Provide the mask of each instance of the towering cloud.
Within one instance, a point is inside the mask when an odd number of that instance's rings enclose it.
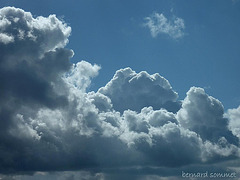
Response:
[[[177,114],[178,119],[183,127],[184,127],[198,133],[203,140],[208,140],[216,142],[222,137],[228,139],[231,143],[238,144],[238,142],[236,138],[228,128],[228,119],[223,117],[224,113],[223,106],[220,101],[206,94],[204,90],[201,88],[192,87],[187,93],[187,97],[183,100],[182,109],[179,110]]]
[[[62,48],[68,43],[68,38],[71,32],[71,28],[52,15],[46,18],[42,17],[33,18],[32,14],[19,9],[11,7],[7,7],[0,10],[0,35],[0,47],[1,51],[0,64],[0,81],[1,85],[0,92],[0,132],[1,152],[0,158],[1,163],[0,168],[2,172],[28,169],[31,165],[29,163],[33,164],[35,151],[39,147],[32,144],[41,138],[30,123],[28,119],[35,116],[36,112],[42,107],[53,109],[65,106],[68,103],[66,93],[62,92],[64,88],[57,90],[60,85],[62,87],[63,82],[61,77],[63,73],[69,70],[71,65],[69,61],[73,54],[73,51]],[[26,153],[29,147],[30,151],[33,156]]]
[[[221,162],[218,169],[227,170],[224,161],[239,158],[239,130],[237,122],[239,109],[229,110],[225,115],[221,102],[205,93],[201,88],[192,87],[181,104],[176,93],[166,79],[158,74],[150,75],[145,71],[138,73],[129,68],[118,70],[106,86],[102,87],[96,92],[86,92],[87,87],[91,84],[91,79],[98,75],[99,66],[83,61],[73,64],[68,61],[73,55],[73,51],[64,48],[72,29],[54,15],[47,17],[34,17],[29,13],[13,7],[7,7],[0,10],[0,48],[1,52],[0,63],[0,171],[0,178],[10,178],[9,174],[43,172],[43,174],[36,173],[35,177],[47,177],[46,173],[50,171],[64,171],[62,176],[71,179],[75,175],[68,175],[65,171],[78,170],[85,170],[75,174],[76,179],[80,176],[91,178],[113,179],[119,177],[134,179],[133,176],[141,171],[141,175],[177,176],[181,170],[190,168],[193,170],[199,167],[209,168],[208,164]]]
[[[50,107],[54,107],[59,104],[62,104],[66,99],[65,97],[60,95],[59,92],[54,90],[61,78],[60,79],[61,74],[69,70],[70,66],[69,58],[73,55],[73,51],[62,48],[67,44],[71,30],[72,29],[56,18],[56,16],[52,15],[47,18],[41,17],[33,18],[31,14],[23,11],[24,10],[8,7],[7,7],[0,10],[1,31],[0,46],[1,51],[0,64],[0,80],[1,84],[0,97],[2,99],[1,104],[5,110],[2,111],[14,111],[20,108],[23,104],[42,105]],[[0,116],[7,116],[2,112]],[[5,39],[12,39],[8,41]]]

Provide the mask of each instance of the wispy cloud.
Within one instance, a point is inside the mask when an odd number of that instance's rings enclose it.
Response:
[[[232,0],[233,5],[234,4],[239,2],[239,0]]]
[[[181,18],[173,16],[171,19],[169,19],[162,14],[156,13],[154,13],[150,16],[145,18],[146,23],[145,21],[144,25],[149,28],[151,33],[152,37],[156,37],[160,34],[165,34],[175,39],[182,38],[184,35],[184,31],[185,27],[184,20]]]

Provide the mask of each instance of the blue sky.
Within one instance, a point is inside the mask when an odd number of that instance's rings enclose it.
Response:
[[[231,176],[230,180],[240,178],[240,85],[239,81],[240,53],[240,0],[186,0],[180,1],[148,0],[100,0],[57,1],[49,0],[0,0],[0,179],[7,180],[51,179],[64,180],[117,180],[121,179],[132,180],[177,180],[185,176],[198,178],[200,173],[206,173],[209,178],[215,173]]]
[[[240,25],[239,21],[240,15],[240,3],[236,1],[215,0],[211,1],[206,0],[200,1],[148,1],[144,0],[140,1],[124,1],[109,0],[97,1],[93,0],[85,1],[51,1],[46,0],[42,1],[31,1],[21,0],[5,1],[1,0],[1,6],[13,6],[22,8],[26,11],[30,11],[34,15],[40,15],[47,16],[50,14],[55,14],[59,17],[64,19],[72,28],[72,34],[69,39],[69,43],[67,47],[74,50],[75,54],[71,61],[75,62],[83,60],[100,65],[102,68],[99,75],[94,81],[90,89],[95,90],[104,85],[110,80],[117,69],[129,67],[138,72],[144,70],[150,73],[159,73],[169,80],[174,89],[179,93],[180,99],[184,98],[187,91],[191,86],[204,87],[208,93],[222,101],[226,109],[236,107],[240,104],[240,86],[238,78],[240,75],[239,67],[240,49]],[[165,34],[160,34],[156,37],[152,37],[148,28],[142,25],[147,22],[143,19],[154,13],[162,14],[169,19],[174,17],[178,17],[184,20],[185,28],[183,37],[178,39],[174,39]]]

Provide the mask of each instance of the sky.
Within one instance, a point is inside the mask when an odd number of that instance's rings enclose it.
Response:
[[[66,180],[75,179],[150,179],[178,179],[189,173],[192,177],[200,173],[208,172],[208,178],[212,179],[215,172],[232,175],[231,179],[240,177],[239,161],[240,155],[240,85],[239,81],[240,53],[240,0],[204,0],[200,1],[192,0],[175,1],[155,0],[128,1],[110,0],[67,1],[39,0],[0,0],[0,153],[0,179],[62,179]]]

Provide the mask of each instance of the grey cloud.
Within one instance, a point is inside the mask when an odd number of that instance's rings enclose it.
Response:
[[[182,167],[186,169],[195,164],[198,168],[212,163],[216,163],[235,158],[239,158],[239,146],[234,135],[238,136],[233,127],[238,116],[238,110],[229,111],[227,117],[223,117],[224,110],[222,104],[214,98],[209,96],[200,88],[191,88],[182,104],[177,100],[178,96],[166,79],[158,74],[149,75],[146,71],[138,73],[129,68],[118,70],[106,86],[101,88],[96,92],[87,92],[93,77],[97,76],[100,66],[81,61],[75,64],[70,64],[69,59],[74,55],[72,51],[64,48],[70,34],[70,28],[54,16],[33,18],[31,14],[19,9],[8,7],[0,10],[1,33],[14,37],[14,41],[4,43],[0,41],[0,48],[4,54],[0,59],[0,78],[1,82],[0,97],[0,173],[5,174],[1,177],[19,178],[11,174],[20,174],[35,173],[34,177],[57,178],[61,175],[51,176],[47,172],[59,171],[63,173],[66,179],[76,179],[81,176],[90,179],[116,179],[123,178],[130,179],[153,178],[163,176],[178,176]],[[63,172],[82,170],[82,173],[68,174]],[[40,171],[44,174],[35,174]],[[230,127],[228,123],[228,117],[230,120]],[[30,178],[21,176],[22,179]],[[49,43],[48,47],[43,45]]]
[[[8,180],[10,179],[15,180],[29,180],[34,179],[43,180],[47,179],[52,180],[70,180],[68,179],[75,180],[89,180],[87,179],[94,180],[122,180],[120,179],[133,180],[175,180],[182,179],[182,172],[196,173],[198,172],[203,173],[208,172],[208,175],[215,172],[228,173],[237,173],[236,175],[238,176],[238,171],[227,169],[227,170],[218,165],[213,164],[209,165],[201,165],[193,164],[195,165],[183,166],[180,168],[171,168],[171,169],[163,167],[129,167],[121,168],[115,169],[117,168],[111,168],[111,170],[107,169],[98,169],[93,172],[85,170],[81,171],[71,171],[53,172],[47,173],[49,172],[37,172],[32,175],[0,175],[1,179]],[[238,178],[223,178],[226,179],[239,179]],[[214,179],[209,177],[203,179]],[[227,165],[227,163],[223,165]]]
[[[100,93],[91,92],[88,94],[89,100],[90,98],[92,102],[96,107],[100,111],[106,112],[112,110],[112,106],[111,99],[108,97]]]
[[[61,48],[67,43],[71,30],[72,29],[57,19],[55,15],[50,16],[47,18],[41,17],[33,18],[31,13],[25,12],[23,10],[12,7],[5,7],[0,10],[1,34],[6,34],[12,37],[11,43],[0,43],[1,54],[0,63],[0,75],[1,87],[0,91],[1,105],[1,119],[10,119],[10,112],[8,116],[4,115],[7,111],[11,112],[16,111],[24,106],[29,106],[30,103],[33,106],[37,106],[41,105],[51,107],[55,107],[60,104],[66,104],[66,98],[54,90],[54,84],[61,82],[60,74],[70,69],[70,64],[68,60],[73,54],[73,51]]]
[[[33,175],[4,175],[0,176],[1,179],[4,180],[30,180],[34,179],[41,180],[105,180],[105,175],[102,173],[93,173],[86,171],[65,171],[61,172],[49,172],[51,173],[43,172],[38,172]]]
[[[64,90],[63,81],[61,77],[64,72],[70,70],[70,64],[69,60],[72,56],[74,52],[63,48],[67,42],[72,28],[57,19],[55,15],[49,16],[48,18],[40,17],[35,18],[29,13],[13,7],[0,8],[0,33],[9,35],[13,39],[6,43],[1,36],[0,47],[1,51],[0,64],[0,80],[1,84],[0,95],[0,118],[1,130],[0,134],[1,150],[0,156],[1,162],[1,172],[9,172],[17,170],[27,170],[33,163],[36,158],[33,152],[38,148],[41,149],[39,143],[34,144],[35,140],[40,137],[26,119],[33,117],[40,108],[45,107],[52,109],[64,106],[68,104],[67,96],[60,91],[56,91],[57,87],[61,86]],[[27,154],[27,147],[33,149]],[[42,142],[43,148],[48,146]],[[32,169],[36,169],[33,165]]]
[[[133,147],[136,148],[144,154],[148,158],[145,163],[149,165],[161,166],[170,167],[176,167],[197,162],[201,162],[201,146],[202,142],[200,138],[198,137],[196,133],[186,130],[180,127],[174,123],[169,123],[159,128],[155,128],[151,127],[148,134],[150,141],[146,138],[146,140],[140,136],[134,139],[134,143]],[[191,154],[191,156],[188,155]]]

